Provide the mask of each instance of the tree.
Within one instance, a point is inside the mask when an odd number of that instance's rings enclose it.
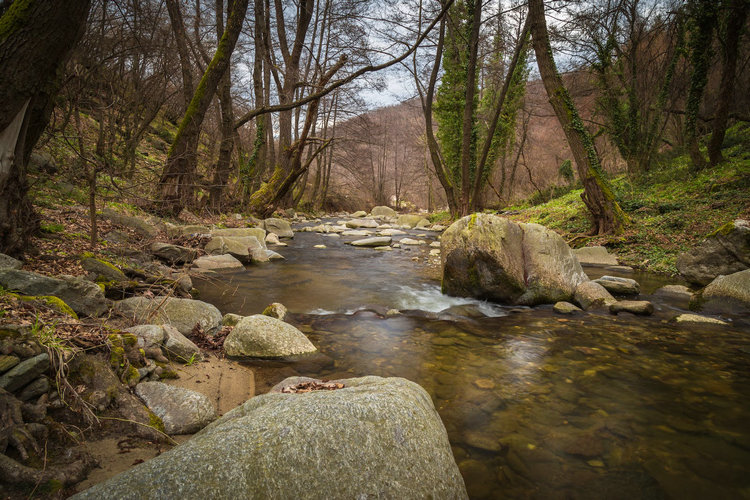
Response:
[[[17,0],[0,4],[0,252],[12,255],[20,255],[28,248],[29,238],[39,224],[27,195],[28,187],[25,168],[33,148],[47,124],[52,108],[52,101],[60,87],[59,71],[83,32],[90,5],[90,0]]]
[[[194,93],[180,124],[176,137],[170,149],[159,183],[159,212],[176,215],[182,208],[193,204],[195,179],[195,157],[197,153],[197,138],[200,133],[203,121],[220,82],[230,64],[231,56],[242,28],[248,6],[249,0],[233,0],[224,31],[212,60],[206,69]]]
[[[582,198],[591,215],[593,225],[592,234],[600,234],[612,232],[617,233],[621,232],[628,220],[626,214],[621,210],[603,173],[598,154],[595,149],[591,136],[585,127],[556,67],[547,29],[543,0],[529,0],[529,16],[533,44],[538,66],[547,95],[563,130],[575,160],[579,176],[584,186]]]

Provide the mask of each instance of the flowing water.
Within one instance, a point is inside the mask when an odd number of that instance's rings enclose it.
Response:
[[[400,376],[421,384],[431,395],[448,432],[453,451],[472,498],[670,498],[721,499],[750,498],[750,320],[740,317],[730,318],[732,326],[677,326],[667,321],[687,306],[647,295],[668,282],[648,274],[630,275],[641,283],[645,299],[653,299],[657,312],[650,318],[598,313],[561,317],[548,307],[518,308],[442,296],[434,272],[426,272],[427,245],[383,252],[344,245],[348,239],[313,233],[298,233],[281,252],[288,260],[222,275],[221,279],[199,284],[202,299],[217,305],[224,313],[255,314],[272,302],[283,302],[291,313],[289,321],[301,328],[321,352],[295,360],[247,361],[255,370],[259,393],[290,375],[333,379],[367,375]],[[423,240],[435,240],[435,233],[424,233]],[[388,315],[390,309],[402,310],[400,315]],[[409,238],[423,233],[410,230]]]

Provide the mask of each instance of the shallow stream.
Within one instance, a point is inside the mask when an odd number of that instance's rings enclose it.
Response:
[[[300,375],[331,379],[368,375],[399,376],[417,382],[430,393],[447,430],[456,459],[472,498],[672,498],[721,499],[750,498],[750,318],[731,317],[732,326],[676,325],[667,322],[687,306],[649,296],[656,288],[671,283],[658,276],[645,274],[627,275],[641,282],[644,300],[653,300],[657,312],[651,318],[593,313],[565,317],[555,314],[550,307],[518,308],[442,296],[435,275],[425,264],[430,248],[426,245],[383,252],[344,245],[353,238],[298,232],[286,248],[277,249],[287,260],[220,275],[221,279],[198,283],[200,298],[216,305],[223,313],[256,314],[271,302],[281,302],[291,311],[289,321],[302,330],[319,349],[319,354],[295,360],[245,362],[255,370],[257,391],[261,393],[288,376]],[[409,231],[408,237],[434,241],[439,233]],[[602,274],[602,270],[586,269],[593,278]],[[402,311],[397,316],[385,314],[393,308]]]

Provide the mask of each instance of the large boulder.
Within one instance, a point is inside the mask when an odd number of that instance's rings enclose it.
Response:
[[[529,305],[571,300],[578,285],[588,279],[577,259],[563,239],[552,231],[540,225],[517,223],[490,214],[475,214],[458,220],[444,232],[441,239],[443,276],[442,286],[445,293],[457,296],[467,296],[507,303]]]
[[[727,276],[720,276],[715,279],[704,289],[700,293],[696,295],[691,305],[706,312],[737,314],[742,314],[750,312],[750,268]]]
[[[374,217],[395,217],[398,215],[396,211],[391,208],[387,206],[375,206],[371,211],[370,215]]]
[[[215,306],[198,300],[159,296],[151,298],[140,296],[122,300],[115,303],[115,310],[139,324],[155,323],[172,325],[183,335],[189,335],[197,323],[207,335],[214,334],[221,326],[222,315]]]
[[[0,269],[0,286],[8,290],[17,291],[25,295],[38,296],[53,296],[62,300],[78,314],[90,316],[99,316],[108,310],[108,302],[99,286],[81,277],[65,276],[54,278],[27,271],[11,269]]]
[[[573,250],[580,263],[584,265],[609,266],[618,265],[617,258],[613,255],[609,254],[606,248],[602,246],[594,246],[590,247],[584,247]]]
[[[188,497],[195,498],[283,498],[306,499],[335,498],[424,498],[457,499],[467,498],[465,486],[452,454],[446,431],[427,393],[417,384],[401,378],[364,377],[339,381],[346,387],[335,390],[321,390],[304,393],[272,393],[254,397],[211,424],[183,444],[79,494],[75,498],[159,499]]]
[[[729,275],[750,268],[750,221],[744,220],[737,220],[723,226],[713,233],[693,249],[680,255],[677,260],[676,266],[681,275],[690,282],[701,285],[706,285],[719,275]]]
[[[293,326],[273,317],[262,315],[253,315],[242,318],[227,337],[224,343],[224,352],[230,356],[241,356],[263,358],[277,358],[316,352],[316,348],[303,333]]]
[[[289,223],[282,219],[274,218],[270,218],[263,221],[263,227],[267,232],[276,234],[280,238],[293,238],[294,234]]]
[[[4,254],[0,253],[0,269],[15,269],[17,270],[22,268],[23,264],[22,262],[14,258]]]
[[[416,227],[420,221],[425,218],[420,215],[405,214],[399,216],[396,223],[399,226],[405,227],[412,228]]]
[[[216,418],[216,411],[210,400],[204,395],[185,388],[173,386],[160,382],[141,382],[135,388],[135,392],[144,402],[149,409],[162,420],[166,433],[171,435],[178,434],[188,434],[196,432],[203,428]]]
[[[205,245],[205,251],[211,255],[221,255],[228,254],[243,262],[248,263],[252,261],[252,252],[257,249],[261,250],[265,249],[264,245],[254,236],[231,237],[229,236],[215,236]]]
[[[103,209],[101,213],[102,217],[116,224],[127,227],[146,237],[155,237],[160,233],[159,224],[155,224],[154,220],[148,221],[141,218],[120,213],[108,207]]]
[[[174,326],[166,324],[162,325],[164,336],[164,341],[163,345],[166,356],[170,359],[184,363],[202,360],[203,357],[199,348],[190,340],[186,337]]]

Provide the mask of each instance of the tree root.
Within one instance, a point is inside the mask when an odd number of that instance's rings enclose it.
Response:
[[[6,455],[0,453],[0,477],[9,484],[24,485],[35,485],[56,482],[62,486],[72,485],[85,480],[89,472],[98,465],[95,459],[88,454],[82,453],[74,460],[63,466],[47,468],[42,470],[24,466]]]

